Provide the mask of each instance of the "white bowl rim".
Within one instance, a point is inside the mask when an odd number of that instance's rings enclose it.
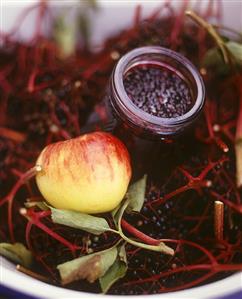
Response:
[[[95,296],[103,296],[102,294],[88,293],[66,289],[45,283],[37,280],[17,271],[12,264],[2,257],[0,257],[0,281],[2,285],[16,292],[19,292],[37,298],[47,298],[51,299],[55,298],[62,299],[80,298],[92,298]],[[201,286],[175,292],[158,294],[152,295],[152,299],[154,296],[161,299],[208,299],[219,298],[239,292],[242,292],[242,272],[239,272],[221,280]],[[131,297],[146,298],[150,298],[151,295],[139,295]],[[105,295],[109,298],[116,298],[117,295]],[[127,296],[118,295],[118,297],[127,298]],[[14,281],[14,287],[12,286]]]

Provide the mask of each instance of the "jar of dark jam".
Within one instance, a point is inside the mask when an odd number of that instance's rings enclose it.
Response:
[[[108,119],[106,128],[110,130],[122,140],[126,145],[131,155],[133,166],[133,173],[135,177],[139,176],[145,172],[150,172],[154,173],[155,168],[170,169],[174,158],[173,152],[176,145],[175,140],[182,138],[198,117],[204,105],[205,91],[203,82],[199,73],[190,61],[180,54],[166,48],[154,46],[148,46],[135,49],[129,52],[120,59],[113,70],[107,90],[107,94],[105,98],[105,103],[107,110]]]

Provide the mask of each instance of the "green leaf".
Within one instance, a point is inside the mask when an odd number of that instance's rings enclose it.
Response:
[[[125,276],[128,268],[127,263],[127,261],[125,249],[125,245],[123,245],[119,247],[118,252],[118,256],[114,263],[109,269],[104,276],[99,279],[100,285],[103,293],[107,293],[107,292],[114,283],[121,278]]]
[[[131,185],[128,189],[124,198],[129,202],[127,209],[127,212],[136,211],[136,212],[140,212],[144,203],[145,197],[146,185],[147,179],[147,175],[144,175],[141,179]],[[111,213],[116,227],[118,226],[118,222],[120,210],[122,207],[124,203],[124,201],[122,201]]]
[[[202,62],[202,66],[203,66],[207,68],[211,68],[216,69],[216,73],[223,74],[227,74],[230,70],[230,65],[224,63],[224,61],[220,51],[219,48],[215,47],[207,51],[207,52]],[[231,57],[237,67],[242,67],[242,45],[238,43],[230,41],[229,41],[225,43],[225,44],[231,55]]]
[[[22,265],[28,268],[31,266],[32,262],[32,256],[31,252],[27,249],[26,248],[23,244],[19,243],[12,244],[8,243],[0,243],[0,255],[1,255],[9,259],[14,262]]]
[[[211,66],[216,65],[219,63],[220,63],[224,64],[219,48],[215,47],[216,48],[212,48],[207,51],[203,59],[202,64],[203,66],[207,67]]]
[[[57,268],[59,271],[63,285],[67,284],[71,282],[79,280],[84,279],[91,283],[95,281],[99,278],[102,277],[113,264],[117,257],[118,251],[116,246],[113,247],[106,250],[84,256],[78,258],[64,263],[57,266]]]
[[[121,278],[125,276],[128,268],[127,264],[127,260],[125,248],[125,245],[123,245],[118,248],[118,254],[117,258],[113,264],[105,274],[105,275],[100,278],[99,280],[101,288],[103,293],[107,293],[107,292],[114,283]]]
[[[241,67],[242,65],[242,44],[241,44],[231,41],[227,42],[226,44],[229,50],[233,55],[235,57],[236,63],[240,65]]]
[[[118,205],[115,209],[111,211],[111,213],[114,223],[117,229],[118,227],[118,225],[119,213],[123,203],[122,201],[121,204]]]
[[[120,208],[122,203],[120,204],[113,210],[111,212],[112,217],[115,218]]]
[[[118,251],[118,255],[121,261],[125,263],[126,265],[127,263],[127,257],[125,248],[125,244],[124,244],[120,246]]]
[[[51,217],[53,222],[75,228],[83,230],[96,235],[100,235],[106,231],[113,231],[109,226],[107,222],[104,218],[97,217],[90,215],[74,211],[56,209],[52,207],[50,207],[51,211]]]
[[[67,17],[64,15],[59,15],[55,20],[53,28],[53,36],[56,43],[59,49],[60,54],[61,58],[66,58],[70,56],[75,52],[76,42],[76,36],[77,26],[75,20],[73,22],[69,22],[67,21]]]
[[[147,181],[147,175],[144,175],[141,179],[131,185],[130,186],[125,196],[126,200],[128,200],[128,204],[127,211],[128,212],[134,211],[139,213],[143,206],[145,198],[146,185]],[[123,202],[111,212],[116,228],[118,225],[118,221],[121,207],[125,203]]]
[[[146,185],[147,179],[147,175],[144,175],[143,178],[132,184],[129,188],[126,194],[126,198],[129,200],[129,204],[127,210],[129,211],[133,211],[140,212],[143,206],[145,198]]]

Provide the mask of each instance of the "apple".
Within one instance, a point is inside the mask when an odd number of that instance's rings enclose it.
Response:
[[[127,190],[131,176],[130,156],[125,146],[119,139],[108,133],[100,132],[94,132],[72,139],[51,144],[45,147],[37,159],[36,166],[40,166],[42,171],[38,172],[36,176],[37,185],[45,200],[55,208],[72,210],[92,214],[106,212],[110,211],[117,207],[122,200]]]

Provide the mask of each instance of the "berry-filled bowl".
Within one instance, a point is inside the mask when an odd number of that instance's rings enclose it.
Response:
[[[242,1],[95,1],[1,1],[0,54],[0,261],[0,295],[31,298],[71,298],[101,296],[136,296],[143,298],[154,294],[160,298],[240,298],[242,291],[242,159],[241,139],[242,135],[242,33]]]

